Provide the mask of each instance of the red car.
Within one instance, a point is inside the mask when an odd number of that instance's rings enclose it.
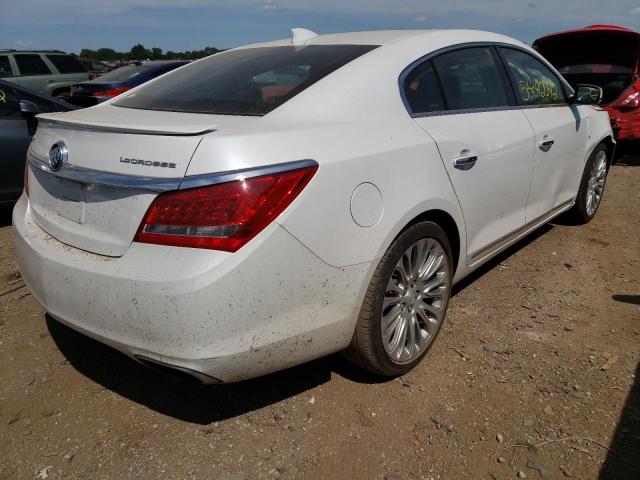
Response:
[[[599,86],[604,90],[601,106],[609,112],[612,125],[620,150],[640,146],[640,33],[623,27],[612,25],[593,25],[580,29],[551,34],[535,41],[533,47],[551,62],[574,88],[578,84],[590,84]]]

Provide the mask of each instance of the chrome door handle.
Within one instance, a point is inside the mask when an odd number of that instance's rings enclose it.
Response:
[[[470,156],[465,156],[457,158],[453,160],[453,164],[454,168],[461,170],[469,170],[474,166],[477,161],[478,157],[474,155]]]
[[[539,147],[541,151],[546,152],[550,150],[554,144],[554,140],[549,138],[545,136],[539,143]]]

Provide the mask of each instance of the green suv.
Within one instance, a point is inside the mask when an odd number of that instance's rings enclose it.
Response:
[[[5,80],[37,91],[46,95],[62,97],[68,96],[71,85],[89,79],[89,73],[76,57],[57,50],[41,51],[0,50],[0,78]]]

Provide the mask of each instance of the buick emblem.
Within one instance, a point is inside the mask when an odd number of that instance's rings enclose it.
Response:
[[[62,168],[64,164],[68,163],[68,150],[64,142],[61,141],[54,144],[51,148],[49,154],[49,159],[48,161],[50,170],[54,172],[58,171]]]

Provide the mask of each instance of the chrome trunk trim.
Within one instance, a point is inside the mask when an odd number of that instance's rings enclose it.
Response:
[[[184,189],[223,183],[261,176],[293,170],[310,167],[318,165],[316,161],[308,159],[265,166],[215,173],[189,176],[185,176],[180,184],[179,188]]]
[[[126,188],[159,192],[212,185],[261,176],[313,166],[317,166],[317,162],[309,159],[245,169],[207,174],[179,177],[173,177],[167,178],[142,176],[101,171],[78,166],[66,163],[59,171],[53,171],[49,166],[47,158],[34,152],[30,148],[27,154],[27,160],[31,166],[57,177],[85,184],[93,184],[121,188]]]

